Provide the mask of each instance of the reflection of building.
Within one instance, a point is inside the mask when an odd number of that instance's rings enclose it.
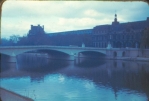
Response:
[[[35,26],[31,25],[31,29],[29,31],[28,36],[37,35],[41,35],[45,34],[44,29],[44,25],[43,27],[39,25],[37,26]]]
[[[108,46],[108,42],[109,43],[113,46],[112,47],[116,48],[129,47],[138,48],[140,47],[140,43],[142,34],[142,32],[148,25],[149,27],[149,18],[148,16],[147,20],[141,21],[132,22],[124,23],[119,23],[117,20],[117,16],[115,13],[115,18],[113,23],[112,21],[112,25],[100,25],[93,28],[93,46],[95,47],[99,47],[104,48]]]

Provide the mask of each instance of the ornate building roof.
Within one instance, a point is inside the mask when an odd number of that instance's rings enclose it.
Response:
[[[99,25],[94,27],[93,30],[93,34],[102,34],[104,32],[114,32],[112,31],[117,32],[122,31],[126,30],[124,31],[135,30],[142,30],[146,28],[148,25],[149,27],[149,17],[145,20],[141,21],[129,22],[123,23],[119,23],[117,20],[117,14],[115,14],[115,16],[114,20],[111,25]]]
[[[39,26],[41,25],[35,26],[31,25],[31,29],[30,29],[28,34],[29,36],[32,35],[41,35],[45,34],[44,30],[44,26]]]

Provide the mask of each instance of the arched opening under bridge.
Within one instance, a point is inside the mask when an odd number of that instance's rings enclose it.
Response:
[[[113,53],[113,57],[117,57],[117,52],[114,51]]]
[[[92,51],[81,51],[83,52],[79,52],[79,57],[92,58],[104,58],[106,55],[100,52]]]

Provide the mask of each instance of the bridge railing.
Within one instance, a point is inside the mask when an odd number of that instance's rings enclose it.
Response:
[[[75,49],[73,48],[78,49],[107,49],[105,48],[90,47],[85,47],[71,46],[53,46],[49,45],[51,46],[47,45],[37,45],[35,46],[0,46],[0,49],[9,48],[60,48],[71,49]]]

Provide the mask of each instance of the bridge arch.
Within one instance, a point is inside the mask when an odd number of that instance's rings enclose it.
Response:
[[[105,55],[105,53],[98,51],[94,51],[82,50],[83,51],[79,51],[79,53],[97,53]]]
[[[0,53],[6,54],[11,57],[16,57],[16,56],[21,54],[24,53],[32,51],[34,52],[39,51],[47,51],[45,52],[51,51],[49,52],[53,51],[58,53],[62,53],[69,56],[69,57],[73,57],[72,58],[77,54],[81,52],[85,53],[83,52],[87,51],[91,51],[91,53],[99,53],[103,55],[105,54],[106,56],[106,49],[102,48],[93,48],[83,47],[85,48],[80,47],[76,47],[62,46],[49,46],[46,45],[42,46],[10,46],[0,47],[1,51],[0,49]]]
[[[44,48],[42,49],[42,48],[41,49],[33,49],[33,50],[29,50],[22,53],[30,53],[31,51],[32,53],[39,53],[38,55],[41,55],[42,54],[42,57],[43,55],[46,55],[48,58],[58,58],[59,57],[59,58],[65,57],[65,58],[68,58],[70,56],[70,54],[64,51],[58,51],[58,50],[54,50],[54,49],[44,49]],[[42,54],[43,53],[43,54]],[[20,55],[21,55],[21,54]]]
[[[61,53],[67,55],[68,55],[70,54],[64,51],[62,51],[51,49],[39,48],[41,49],[33,49],[24,51],[21,53],[19,54],[31,52],[35,52],[48,53]]]
[[[8,57],[9,59],[9,55],[1,53],[0,54],[0,61],[2,62],[6,60]]]
[[[107,55],[103,53],[98,51],[79,51],[79,52],[74,54],[78,55],[78,57],[87,57],[98,58],[105,57]]]

